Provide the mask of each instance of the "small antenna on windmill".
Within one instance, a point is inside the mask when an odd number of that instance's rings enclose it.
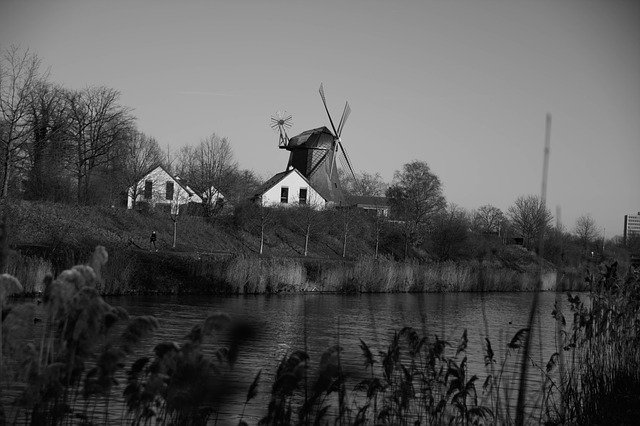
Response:
[[[278,111],[273,115],[271,117],[271,122],[270,127],[275,130],[279,131],[279,148],[285,148],[289,142],[289,138],[286,132],[286,130],[291,128],[293,123],[292,116],[285,111]]]

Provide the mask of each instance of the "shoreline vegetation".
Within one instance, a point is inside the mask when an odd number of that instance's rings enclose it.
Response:
[[[47,274],[55,275],[75,264],[83,263],[96,245],[103,244],[112,255],[104,270],[105,284],[97,289],[103,295],[144,294],[270,294],[286,292],[471,292],[557,290],[583,291],[588,288],[583,277],[591,262],[572,265],[557,266],[520,246],[501,244],[494,236],[478,238],[471,255],[445,260],[415,256],[404,261],[393,254],[397,245],[402,251],[402,241],[385,241],[384,251],[376,260],[369,239],[353,237],[349,247],[350,256],[341,257],[343,242],[331,235],[313,235],[309,256],[302,255],[305,236],[297,229],[284,223],[265,237],[265,253],[258,254],[259,236],[234,221],[237,215],[210,219],[188,215],[179,219],[177,245],[171,248],[173,224],[169,216],[158,212],[146,214],[117,208],[77,206],[42,202],[4,201],[3,209],[8,221],[8,246],[12,249],[7,260],[7,271],[19,279],[28,294],[43,292],[42,281]],[[148,250],[148,238],[152,230],[158,231],[158,252]],[[542,287],[537,286],[542,267]]]
[[[364,366],[360,373],[343,369],[340,339],[323,353],[318,364],[303,350],[290,349],[274,368],[273,383],[263,384],[261,368],[247,390],[231,386],[229,374],[238,359],[250,348],[257,329],[253,325],[220,313],[213,313],[196,326],[179,342],[158,342],[150,355],[133,360],[136,346],[151,338],[161,323],[152,316],[130,317],[125,309],[108,304],[96,289],[104,284],[103,273],[110,257],[104,247],[97,247],[86,263],[61,272],[55,279],[46,276],[41,317],[36,317],[36,304],[15,299],[24,292],[19,280],[8,274],[0,275],[0,423],[55,424],[78,422],[84,424],[133,423],[189,424],[194,425],[215,424],[231,393],[245,402],[235,421],[239,426],[248,425],[244,409],[261,393],[267,392],[268,406],[261,406],[261,425],[338,423],[352,424],[506,424],[519,417],[539,424],[631,424],[640,415],[637,397],[640,393],[640,370],[638,322],[640,307],[640,277],[637,271],[620,271],[617,263],[601,264],[593,274],[585,277],[591,286],[587,301],[569,293],[570,312],[563,312],[558,301],[552,314],[557,323],[556,352],[540,364],[526,358],[528,335],[540,332],[534,328],[520,328],[504,347],[494,347],[488,338],[483,346],[484,372],[469,370],[466,329],[460,338],[433,335],[407,327],[395,332],[386,349],[375,353],[361,337],[360,344]],[[517,406],[508,384],[517,378],[517,365],[531,361],[542,385],[524,389],[526,401],[537,401],[533,407]],[[204,341],[220,346],[213,354],[203,351]],[[483,384],[477,374],[487,374]]]
[[[495,263],[473,261],[459,262],[452,261],[425,263],[366,258],[350,261],[264,257],[242,255],[222,258],[200,254],[178,254],[127,250],[112,256],[113,263],[104,267],[105,282],[96,288],[104,297],[130,294],[221,294],[225,295],[295,293],[317,292],[322,293],[369,293],[420,292],[431,293],[454,292],[493,292],[546,291],[587,291],[589,286],[574,268],[559,272],[548,265],[542,271],[542,286],[538,287],[540,272],[536,264],[516,269]],[[44,278],[53,273],[52,261],[35,256],[27,256],[14,252],[8,258],[7,271],[24,283],[25,294],[35,295],[44,292]]]

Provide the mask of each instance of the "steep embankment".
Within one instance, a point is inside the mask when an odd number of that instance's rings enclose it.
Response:
[[[55,273],[86,260],[96,245],[104,245],[109,253],[110,259],[104,272],[108,292],[148,291],[155,292],[199,291],[228,292],[230,287],[224,283],[225,270],[231,258],[258,256],[260,244],[259,237],[236,225],[231,217],[208,219],[196,216],[183,216],[177,222],[177,235],[175,249],[173,245],[174,223],[169,215],[157,212],[145,214],[123,209],[97,206],[79,206],[43,202],[5,201],[0,206],[7,218],[9,246],[17,252],[12,255],[13,271],[27,278],[29,289],[39,283],[44,275],[51,270]],[[284,225],[267,230],[262,257],[300,258],[304,251],[304,236]],[[308,259],[341,260],[342,243],[324,229],[317,229],[309,245]],[[354,240],[349,242],[349,255],[354,258],[371,253],[371,249],[364,241]],[[150,252],[149,235],[156,230],[158,252]]]
[[[236,225],[231,216],[209,220],[194,215],[178,219],[176,248],[172,248],[174,224],[169,215],[158,213],[146,214],[114,208],[26,202],[0,204],[7,216],[9,245],[16,251],[10,256],[10,272],[18,276],[29,291],[39,291],[45,273],[56,273],[75,264],[85,262],[96,245],[104,245],[109,253],[109,261],[103,271],[105,285],[101,290],[107,294],[138,292],[182,293],[254,293],[292,291],[522,291],[535,289],[537,277],[537,256],[518,248],[503,248],[488,259],[438,263],[397,262],[388,259],[372,260],[373,247],[363,238],[352,238],[348,247],[349,258],[343,260],[341,239],[322,228],[313,235],[309,248],[309,256],[303,258],[304,234],[284,223],[267,230],[263,257],[258,256],[260,237]],[[551,288],[555,279],[550,265],[545,265],[545,288]],[[157,252],[149,250],[149,237],[152,231],[157,232]]]

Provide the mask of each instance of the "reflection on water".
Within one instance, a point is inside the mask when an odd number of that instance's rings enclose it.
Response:
[[[246,390],[257,372],[263,370],[258,397],[246,408],[245,417],[251,425],[264,415],[268,404],[268,396],[278,362],[287,351],[306,348],[311,357],[311,368],[318,364],[322,351],[339,342],[344,349],[342,364],[347,371],[362,371],[363,362],[359,343],[362,338],[376,354],[387,347],[394,332],[406,326],[413,327],[425,334],[450,340],[455,347],[464,330],[468,330],[469,345],[467,351],[470,374],[478,374],[481,384],[486,375],[484,364],[484,338],[490,338],[497,359],[501,359],[511,338],[520,329],[526,326],[532,293],[458,293],[453,294],[377,294],[345,295],[323,294],[218,297],[210,296],[179,296],[110,298],[109,303],[123,306],[133,315],[153,315],[159,319],[161,326],[154,339],[138,351],[139,355],[150,355],[154,344],[166,340],[181,341],[192,327],[200,323],[212,312],[221,311],[259,325],[259,330],[253,342],[241,352],[239,361],[234,370],[235,379],[242,392],[237,401],[229,403],[220,415],[222,422],[236,423],[242,408]],[[539,307],[539,323],[535,326],[533,361],[543,367],[554,352],[555,323],[551,315],[556,295],[552,293],[541,293]],[[566,298],[561,297],[567,310]],[[506,370],[518,368],[507,365]],[[209,350],[213,353],[214,345]]]

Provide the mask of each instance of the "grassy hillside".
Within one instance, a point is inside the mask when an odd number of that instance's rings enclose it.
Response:
[[[267,228],[263,255],[259,257],[260,236],[255,227],[243,226],[234,215],[210,219],[187,215],[177,220],[177,247],[172,248],[173,222],[168,214],[157,212],[145,214],[121,209],[19,201],[1,204],[7,218],[9,246],[16,250],[11,257],[9,272],[19,277],[30,291],[40,291],[42,279],[47,273],[57,273],[75,264],[85,262],[97,244],[105,246],[110,256],[104,271],[104,294],[119,294],[131,292],[197,293],[255,293],[291,291],[484,291],[531,290],[535,288],[538,260],[535,255],[519,247],[502,247],[497,250],[489,250],[480,260],[473,258],[456,262],[395,261],[385,255],[378,261],[372,259],[375,246],[364,230],[348,239],[347,258],[342,258],[342,237],[335,227],[318,225],[310,240],[308,257],[303,257],[305,236],[299,225],[286,218]],[[555,273],[547,263],[545,287],[552,289]],[[149,250],[149,235],[156,230],[158,252]],[[574,288],[574,279],[562,278],[564,287]]]
[[[9,229],[9,243],[13,246],[39,246],[71,248],[75,251],[87,253],[98,244],[104,245],[109,250],[135,247],[149,249],[149,235],[155,230],[158,237],[157,246],[160,251],[236,254],[257,254],[259,250],[259,235],[253,235],[241,227],[235,226],[232,217],[224,217],[211,220],[196,216],[184,216],[177,219],[177,247],[172,249],[173,229],[174,224],[169,215],[156,212],[143,214],[134,211],[117,208],[77,206],[64,204],[18,201],[3,205],[3,209],[7,212]],[[265,256],[302,256],[304,249],[304,234],[280,225],[277,229],[267,229],[264,251]],[[342,242],[333,236],[328,226],[316,231],[309,244],[309,257],[341,258]],[[348,250],[349,258],[372,253],[372,248],[360,241],[350,240]]]

